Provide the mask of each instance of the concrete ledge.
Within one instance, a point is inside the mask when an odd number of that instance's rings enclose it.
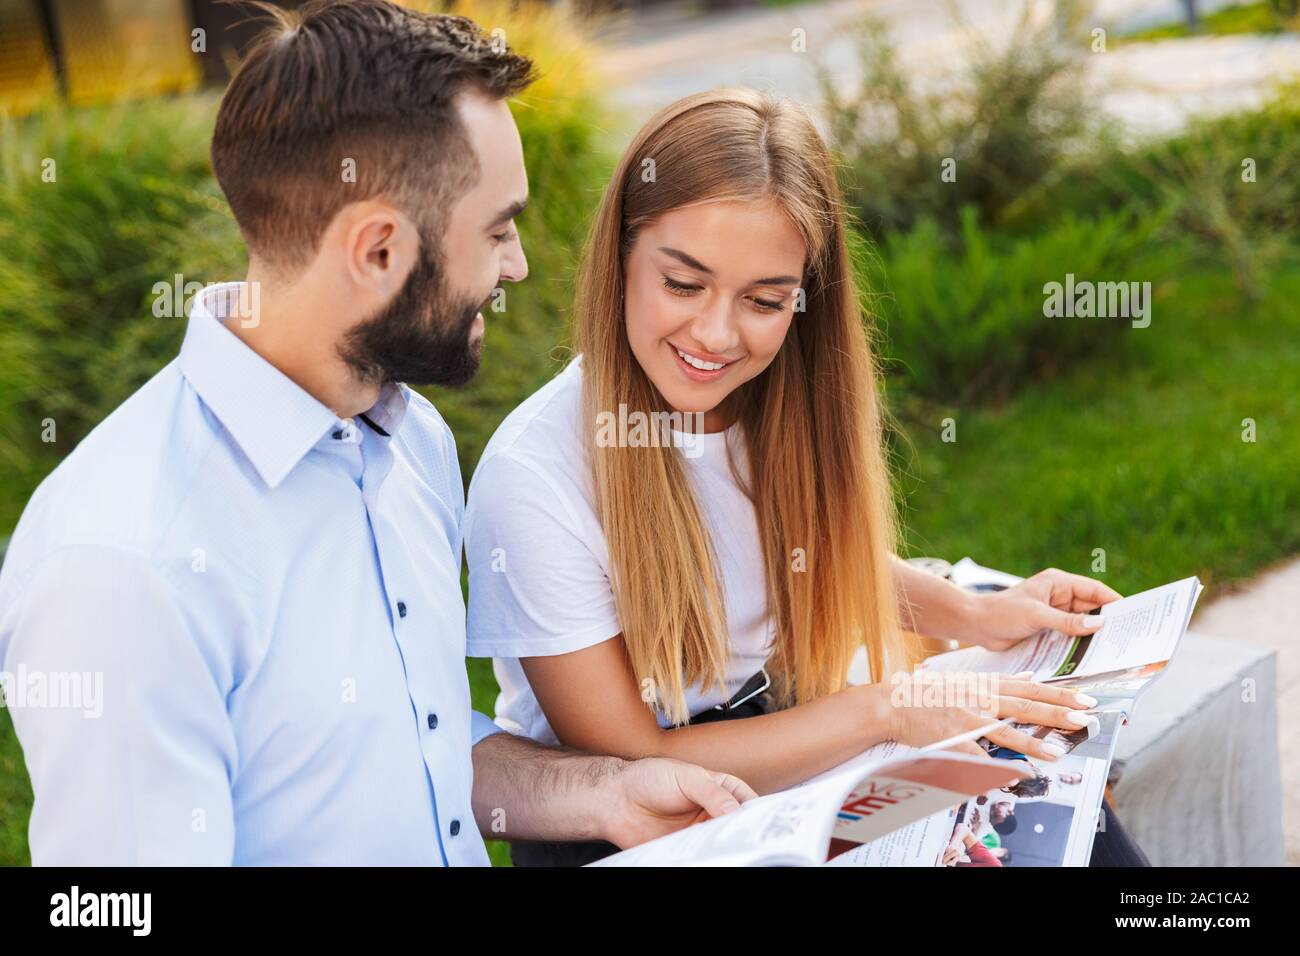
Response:
[[[1217,866],[1282,865],[1284,858],[1275,676],[1276,652],[1267,647],[1187,633],[1166,673],[1142,696],[1128,726],[1121,729],[1111,770],[1112,796],[1123,823],[1155,865]]]

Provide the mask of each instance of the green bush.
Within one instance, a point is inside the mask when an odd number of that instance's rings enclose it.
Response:
[[[1005,47],[976,42],[961,73],[939,85],[919,80],[900,63],[882,22],[868,16],[855,28],[862,79],[849,92],[841,89],[829,69],[817,68],[823,111],[828,121],[831,145],[845,165],[842,178],[847,199],[875,238],[929,219],[951,234],[961,230],[960,209],[976,207],[983,223],[993,222],[1026,189],[1046,178],[1097,131],[1089,118],[1094,113],[1079,78],[1084,46],[1077,40],[1073,4],[1064,4],[1060,15],[1041,20],[1026,3]]]
[[[10,477],[0,509],[0,526],[11,527],[30,489],[107,413],[176,352],[183,330],[183,318],[155,318],[151,307],[154,285],[182,272],[188,279],[228,277],[243,269],[238,235],[209,174],[206,151],[213,101],[209,98],[160,101],[139,105],[49,113],[5,130],[0,155],[0,408],[0,466]],[[53,443],[41,439],[50,418],[55,428]]]
[[[1046,374],[1115,339],[1113,333],[1129,324],[1120,319],[1054,318],[1044,316],[1044,284],[1064,281],[1066,271],[1088,281],[1149,281],[1156,277],[1135,258],[1160,222],[1157,218],[1137,219],[1120,211],[1089,220],[1067,213],[1051,228],[1030,237],[1011,237],[984,230],[972,206],[962,211],[960,238],[947,238],[933,220],[924,219],[911,230],[890,235],[872,251],[856,255],[863,286],[871,291],[869,304],[883,332],[886,373],[910,393],[934,401],[957,405],[1005,398],[1024,378]]]
[[[1163,238],[1189,237],[1200,264],[1228,263],[1239,291],[1252,300],[1261,297],[1269,270],[1289,255],[1300,230],[1300,86],[1285,87],[1260,110],[1196,120],[1175,137],[1126,149],[1109,149],[1063,167],[1031,188],[1006,209],[999,225],[1023,234],[1038,231],[1068,209],[1088,216],[1103,210],[1129,209],[1140,215],[1163,209],[1168,222]]]
[[[1076,4],[1064,4],[1057,16],[1034,19],[1027,5],[1006,46],[976,45],[963,72],[937,86],[920,82],[902,67],[881,23],[868,18],[858,27],[862,80],[846,92],[824,68],[818,75],[833,148],[841,159],[844,193],[876,251],[859,259],[866,287],[884,296],[870,305],[879,315],[892,382],[907,396],[957,405],[1004,398],[1028,377],[1040,377],[1111,341],[1118,322],[1043,317],[1043,284],[1070,274],[1095,281],[1149,281],[1166,287],[1190,269],[1227,265],[1244,304],[1262,299],[1275,266],[1295,256],[1300,225],[1300,87],[1284,88],[1273,102],[1257,111],[1192,122],[1183,132],[1163,141],[1127,146],[1115,130],[1090,118],[1100,113],[1082,90],[1079,73],[1085,53]]]

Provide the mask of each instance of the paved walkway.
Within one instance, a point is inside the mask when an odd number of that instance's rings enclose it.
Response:
[[[700,15],[685,4],[630,14],[608,26],[604,64],[613,82],[613,97],[639,121],[651,110],[693,91],[724,85],[746,85],[793,94],[814,109],[819,98],[812,62],[821,61],[844,88],[852,88],[860,79],[856,42],[848,30],[868,11],[888,24],[902,66],[924,82],[940,82],[961,70],[973,39],[1005,37],[1015,26],[1023,5],[1015,0],[830,0],[771,9],[757,7]],[[1181,4],[1173,0],[1102,0],[1089,20],[1108,29],[1107,51],[1087,56],[1088,82],[1096,88],[1103,110],[1124,123],[1135,135],[1155,135],[1180,127],[1190,115],[1248,108],[1268,98],[1280,78],[1300,73],[1300,35],[1205,37],[1150,43],[1119,43],[1114,39],[1122,32],[1180,18]],[[1032,15],[1051,16],[1050,0],[1029,0]],[[791,50],[794,30],[804,30],[806,52]],[[1201,0],[1205,11],[1226,4]],[[948,11],[955,6],[959,18],[955,23]]]
[[[1222,597],[1200,610],[1195,616],[1192,627],[1199,633],[1255,642],[1277,650],[1276,699],[1283,799],[1283,825],[1286,843],[1286,864],[1300,866],[1300,625],[1300,559],[1293,560],[1262,575],[1240,592]]]

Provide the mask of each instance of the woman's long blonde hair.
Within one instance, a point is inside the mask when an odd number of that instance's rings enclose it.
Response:
[[[785,341],[771,365],[730,397],[749,453],[748,492],[754,504],[765,565],[768,609],[776,629],[768,670],[780,705],[806,702],[842,689],[854,650],[865,645],[874,681],[912,661],[899,624],[890,563],[895,537],[876,373],[847,250],[841,202],[831,156],[809,118],[795,103],[746,88],[695,93],[658,112],[631,142],[604,194],[579,271],[574,337],[582,358],[586,440],[599,516],[608,544],[617,607],[633,673],[675,724],[686,722],[685,688],[724,684],[729,643],[722,587],[710,538],[676,447],[598,447],[595,438],[598,414],[625,408],[649,414],[665,410],[664,401],[634,358],[624,327],[624,260],[640,228],[676,208],[712,201],[775,198],[800,231],[806,244],[805,311],[795,313]]]

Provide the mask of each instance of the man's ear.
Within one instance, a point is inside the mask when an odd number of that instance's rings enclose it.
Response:
[[[413,228],[397,210],[381,202],[355,203],[347,209],[347,220],[344,224],[344,265],[351,279],[357,286],[385,299],[397,291],[414,262],[418,249],[418,239]]]

